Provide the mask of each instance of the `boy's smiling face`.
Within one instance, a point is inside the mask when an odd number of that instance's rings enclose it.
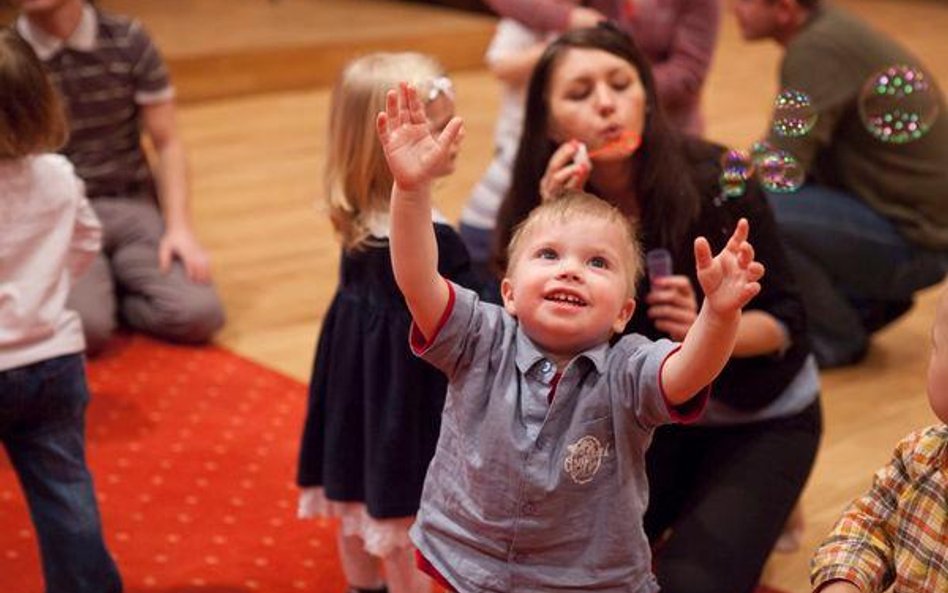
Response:
[[[635,309],[629,263],[622,260],[627,251],[623,243],[630,240],[619,223],[584,215],[578,215],[568,219],[538,221],[525,231],[522,241],[510,263],[508,274],[500,286],[505,308],[510,314],[517,317],[526,334],[554,359],[563,364],[580,352],[608,341],[614,332],[622,332]]]

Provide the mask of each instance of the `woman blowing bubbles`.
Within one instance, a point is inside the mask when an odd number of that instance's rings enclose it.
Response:
[[[572,188],[583,188],[614,204],[639,226],[644,252],[659,248],[670,250],[677,274],[654,280],[642,279],[637,292],[643,299],[625,331],[681,340],[694,322],[702,296],[696,276],[692,244],[697,236],[707,236],[715,253],[723,247],[741,216],[749,219],[756,258],[769,269],[760,293],[746,306],[732,359],[716,381],[706,414],[697,425],[658,428],[647,458],[651,496],[644,527],[656,550],[656,569],[660,587],[667,593],[748,592],[754,589],[763,566],[810,473],[821,432],[818,374],[808,349],[803,310],[776,233],[773,218],[757,185],[748,180],[744,196],[725,201],[718,184],[724,148],[676,135],[667,124],[656,99],[654,82],[646,59],[624,34],[607,25],[567,32],[549,47],[536,66],[527,94],[524,131],[514,168],[512,187],[499,212],[495,246],[507,245],[512,231],[540,201]],[[506,262],[498,249],[501,270]]]

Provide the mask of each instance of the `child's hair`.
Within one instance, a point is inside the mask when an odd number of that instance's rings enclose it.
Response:
[[[948,344],[948,286],[942,288],[936,304],[935,317],[932,328],[932,333],[933,337],[937,334],[939,343],[944,344]]]
[[[451,84],[440,64],[431,57],[416,52],[399,53],[373,53],[350,62],[332,91],[327,158],[324,179],[324,190],[330,218],[346,249],[358,249],[368,237],[368,216],[387,210],[393,183],[376,131],[376,115],[385,109],[386,92],[404,81],[416,86],[421,101],[426,104],[442,94],[452,97]]]
[[[18,159],[34,153],[56,151],[66,142],[68,130],[62,106],[41,62],[27,42],[20,37],[12,28],[4,27],[0,29],[0,159]]]
[[[562,222],[581,217],[587,217],[618,225],[627,239],[622,246],[622,263],[626,271],[629,291],[629,296],[634,296],[636,285],[642,273],[642,257],[636,228],[629,218],[613,205],[589,193],[579,190],[566,190],[553,199],[543,202],[531,211],[524,221],[515,227],[507,249],[507,260],[510,268],[516,265],[516,260],[522,247],[523,237],[529,234],[533,228],[554,222]]]

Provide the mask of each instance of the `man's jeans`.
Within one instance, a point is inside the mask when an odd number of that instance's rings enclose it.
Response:
[[[115,564],[105,546],[93,484],[85,459],[84,416],[89,397],[81,354],[60,357],[0,372],[0,438],[17,473],[27,500],[39,542],[47,593],[116,593],[122,591],[122,583]]]
[[[839,366],[859,361],[867,350],[870,333],[908,309],[917,290],[939,283],[948,269],[948,252],[933,251],[913,246],[900,236],[894,225],[855,197],[823,186],[807,185],[796,192],[787,194],[767,194],[799,285],[807,315],[813,349],[821,368]]]

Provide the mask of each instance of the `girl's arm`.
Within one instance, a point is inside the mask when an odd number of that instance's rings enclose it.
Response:
[[[100,252],[103,232],[101,224],[85,195],[84,183],[75,177],[77,208],[68,259],[68,268],[73,284],[82,275]]]
[[[741,308],[760,291],[759,281],[764,271],[763,265],[755,261],[753,248],[747,241],[749,226],[746,219],[741,219],[724,249],[713,259],[707,240],[700,236],[695,243],[695,257],[698,278],[706,297],[697,318],[685,337],[680,349],[671,355],[662,369],[661,381],[666,396],[672,404],[684,403],[717,376],[732,354],[741,320]]]
[[[450,291],[438,271],[438,251],[431,218],[431,184],[442,163],[450,157],[450,148],[461,131],[462,121],[456,117],[452,119],[437,139],[432,136],[423,107],[414,88],[402,82],[397,90],[389,90],[386,99],[386,111],[379,114],[377,120],[378,135],[395,182],[393,187],[390,207],[391,219],[390,241],[392,262],[395,278],[418,328],[427,340],[432,337],[447,306]]]
[[[663,106],[676,105],[692,100],[705,83],[711,64],[718,36],[721,9],[718,0],[691,0],[678,4],[681,8],[675,11],[674,33],[663,53],[664,58],[654,63],[652,68],[657,90]]]
[[[599,11],[582,6],[575,6],[556,0],[485,0],[488,6],[501,16],[515,19],[532,29],[544,32],[553,31],[562,31],[573,28],[595,27],[598,22],[607,19]]]
[[[491,71],[500,81],[513,88],[525,87],[536,64],[548,43],[544,34],[530,29],[513,19],[504,18],[499,21],[494,35],[485,55],[487,65]]]

